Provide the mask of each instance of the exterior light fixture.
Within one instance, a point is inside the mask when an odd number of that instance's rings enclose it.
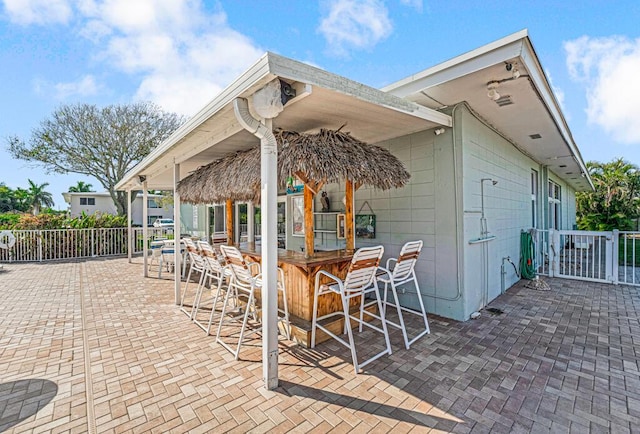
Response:
[[[496,102],[499,98],[500,100],[500,95],[497,91],[498,83],[496,82],[492,82],[487,85],[487,97]]]
[[[518,68],[514,68],[512,72],[512,76],[514,80],[519,78],[520,76],[520,72]]]
[[[442,134],[446,131],[445,130],[444,128],[438,128],[434,130],[434,134],[437,136]]]

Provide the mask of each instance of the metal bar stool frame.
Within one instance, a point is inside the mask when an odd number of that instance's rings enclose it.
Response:
[[[231,272],[231,276],[226,294],[216,335],[216,341],[233,354],[238,361],[241,347],[247,334],[247,326],[250,312],[255,322],[259,321],[258,314],[259,310],[256,305],[255,290],[261,288],[263,284],[261,277],[260,264],[253,262],[246,262],[237,248],[231,246],[221,245],[220,249]],[[237,344],[235,348],[222,340],[220,335],[226,317],[229,301],[233,295],[237,300],[242,297],[247,299],[244,309],[242,323]],[[277,311],[284,314],[283,318],[278,317],[278,321],[284,321],[285,337],[290,338],[290,328],[286,292],[284,281],[284,271],[278,267],[279,278],[277,291],[282,291],[284,304],[283,308]],[[249,332],[249,334],[261,331],[261,326]],[[252,268],[257,268],[257,275],[252,273]],[[242,309],[237,303],[236,308]]]
[[[318,328],[350,350],[355,373],[360,373],[365,366],[385,355],[393,353],[391,347],[382,304],[377,283],[375,276],[384,251],[384,246],[375,246],[376,247],[361,248],[354,254],[345,278],[341,279],[326,271],[321,270],[316,273],[315,280],[314,300],[312,324],[311,348],[315,348],[316,342],[316,332]],[[383,334],[386,348],[359,364],[358,360],[351,323],[353,321],[358,322],[360,331],[365,326]],[[342,311],[330,313],[322,316],[318,316],[318,300],[320,295],[331,293],[339,294],[342,302]],[[345,321],[344,330],[348,338],[348,342],[341,338],[319,323],[320,321],[334,316],[343,316]],[[364,297],[368,294],[374,294],[380,315],[364,310]],[[349,301],[356,297],[361,297],[359,316],[354,316],[350,313]],[[381,328],[374,325],[364,320],[364,314],[381,321]],[[321,284],[319,279],[323,277],[334,282],[331,284]]]
[[[194,308],[199,290],[205,278],[205,262],[203,257],[202,257],[195,244],[191,239],[185,238],[184,240],[190,264],[189,271],[187,275],[184,289],[182,293],[180,305],[180,310],[188,316],[192,321],[194,318]],[[194,301],[189,311],[184,305],[185,299],[187,295],[191,276],[193,270],[201,274],[194,295]]]
[[[399,328],[402,332],[406,350],[409,349],[411,345],[423,336],[430,333],[430,329],[424,304],[415,272],[415,266],[423,245],[423,240],[405,242],[398,258],[389,258],[386,262],[386,268],[379,267],[384,273],[376,277],[379,282],[384,284],[383,297],[383,306],[387,323],[395,328]],[[400,305],[397,290],[400,286],[413,281],[420,308],[419,312]],[[407,330],[403,316],[403,311],[409,313],[423,317],[424,329],[409,341]],[[386,311],[387,305],[397,309],[398,317],[398,323],[392,322],[386,315]],[[388,291],[389,287],[393,298],[393,302],[388,300]]]

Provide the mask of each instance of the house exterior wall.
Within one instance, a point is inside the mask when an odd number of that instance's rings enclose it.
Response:
[[[450,131],[437,137],[431,129],[377,144],[385,148],[402,161],[411,174],[410,182],[404,188],[382,191],[364,186],[357,191],[355,197],[355,213],[376,214],[376,239],[356,238],[356,247],[383,244],[385,248],[384,261],[392,257],[397,257],[405,242],[415,240],[423,240],[424,246],[416,267],[416,273],[427,311],[451,318],[460,318],[459,300],[457,280],[458,264],[456,257],[456,229],[454,183],[453,156]],[[405,294],[399,294],[401,304],[418,309],[416,294],[409,288]]]
[[[435,135],[432,129],[376,144],[385,148],[402,161],[411,174],[410,182],[404,188],[381,191],[364,185],[355,194],[354,214],[374,214],[376,218],[376,235],[374,239],[356,238],[356,248],[382,244],[385,248],[383,266],[388,258],[397,257],[403,244],[412,240],[423,240],[424,248],[415,268],[427,312],[462,321],[498,296],[502,290],[501,261],[508,256],[517,267],[520,254],[520,232],[532,227],[531,175],[533,170],[538,174],[538,197],[535,213],[538,228],[546,228],[548,224],[547,184],[549,179],[561,186],[562,229],[571,229],[575,223],[575,192],[557,176],[517,149],[514,145],[477,118],[463,104],[453,111],[455,127],[446,129],[443,134]],[[481,209],[480,181],[483,177],[499,181],[495,186],[488,182],[484,184],[484,204],[488,231],[495,239],[487,243],[469,244],[481,235]],[[343,211],[344,184],[330,184],[323,187],[330,197],[332,210]],[[504,287],[508,288],[519,280],[512,265],[505,261]],[[402,305],[417,309],[418,303],[412,288],[399,295]],[[304,245],[304,237],[288,237],[288,249],[297,250]],[[317,195],[315,210],[322,208]]]
[[[70,204],[69,205],[69,212],[72,217],[80,216],[84,212],[87,214],[93,214],[97,212],[108,214],[117,214],[116,206],[110,196],[105,195],[94,194],[90,193],[72,194],[69,195]],[[140,192],[134,200],[132,206],[132,223],[135,225],[142,225],[143,207],[143,198]],[[148,215],[158,218],[173,218],[173,206],[165,208],[148,208]],[[95,205],[80,205],[80,198],[95,198]]]
[[[93,214],[97,212],[108,214],[117,214],[116,208],[110,196],[103,196],[91,195],[91,193],[80,195],[71,195],[70,198],[71,201],[70,206],[70,213],[72,217],[80,216],[84,212],[87,214]],[[80,205],[80,198],[91,198],[95,199],[95,205]]]
[[[536,213],[538,228],[548,228],[548,179],[555,182],[561,187],[561,229],[572,229],[575,222],[575,192],[554,174],[520,151],[515,146],[473,115],[463,104],[455,113],[454,121],[456,130],[460,135],[462,151],[464,240],[463,246],[464,272],[463,309],[462,316],[465,320],[475,311],[479,310],[500,294],[503,288],[501,269],[504,260],[504,289],[508,288],[519,280],[513,267],[504,258],[509,257],[517,267],[520,255],[520,232],[532,227],[531,173],[534,169],[538,174],[538,196]],[[481,222],[482,212],[481,181],[485,177],[499,182],[495,185],[490,182],[484,182],[484,213],[489,234],[497,236],[494,240],[475,244],[468,243],[481,237]]]

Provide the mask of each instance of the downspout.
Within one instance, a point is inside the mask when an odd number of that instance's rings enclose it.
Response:
[[[261,175],[262,245],[262,273],[263,285],[261,290],[263,311],[262,334],[262,354],[263,378],[265,389],[272,390],[278,387],[278,328],[277,321],[278,309],[277,272],[277,224],[275,218],[277,214],[277,142],[272,130],[272,119],[266,119],[266,126],[254,118],[249,111],[247,98],[235,98],[233,104],[236,117],[242,127],[260,139],[261,159],[260,167]]]
[[[265,148],[270,152],[275,152],[277,149],[277,141],[272,131],[259,121],[252,116],[249,110],[247,98],[236,98],[234,101],[234,112],[237,119],[243,128],[251,133],[260,139],[264,138],[267,142]]]
[[[460,226],[459,198],[461,197],[458,176],[458,167],[456,152],[456,137],[455,114],[460,104],[454,105],[451,116],[453,124],[452,127],[452,141],[453,159],[454,193],[455,232],[456,254],[456,295],[453,297],[446,297],[434,295],[428,296],[436,299],[448,301],[458,301],[462,296],[462,268],[461,259]]]

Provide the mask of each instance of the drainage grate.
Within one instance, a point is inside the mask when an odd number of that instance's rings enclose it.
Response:
[[[500,315],[504,313],[503,310],[502,310],[498,308],[486,308],[485,311],[486,311],[493,315]]]

